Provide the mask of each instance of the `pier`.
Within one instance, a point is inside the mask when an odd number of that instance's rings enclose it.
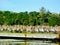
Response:
[[[27,27],[26,26],[24,26],[21,28],[21,26],[15,26],[15,27],[14,26],[13,27],[12,26],[5,29],[5,28],[0,28],[0,39],[16,39],[16,40],[43,40],[44,42],[45,40],[48,41],[48,40],[53,42],[56,42],[57,45],[59,43],[59,40],[60,40],[60,28],[58,28],[56,27],[55,29],[54,27],[48,28],[47,27],[40,27],[40,26],[35,27],[35,26],[32,26],[32,27],[29,26],[29,27],[28,26]],[[13,28],[14,27],[14,28]],[[17,28],[18,27],[18,28]]]
[[[39,33],[31,33],[33,34],[29,33],[28,34],[18,33],[7,33],[9,34],[5,33],[0,33],[0,39],[29,39],[33,40],[31,39],[38,40],[59,40],[60,39],[58,34],[54,34],[44,33],[43,34]]]

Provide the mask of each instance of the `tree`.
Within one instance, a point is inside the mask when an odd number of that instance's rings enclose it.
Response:
[[[44,24],[44,21],[46,17],[46,9],[43,7],[41,7],[40,12],[41,20],[41,24]]]
[[[3,16],[3,11],[0,11],[0,25],[3,25],[4,21]]]
[[[57,25],[58,16],[54,14],[52,14],[50,18],[49,17],[48,22],[50,26],[54,26]]]
[[[40,12],[33,11],[29,12],[25,11],[26,12],[22,12],[16,13],[18,12],[5,11],[0,11],[0,25],[34,25],[34,26],[38,25],[49,24],[51,26],[59,25],[60,27],[60,14],[49,12],[51,11],[46,11],[46,10],[43,6],[40,10]]]
[[[60,26],[60,15],[56,15],[58,16],[57,21],[57,25]]]

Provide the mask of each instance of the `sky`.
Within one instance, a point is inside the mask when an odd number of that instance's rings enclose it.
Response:
[[[41,7],[43,7],[48,11],[49,10],[51,12],[55,12],[60,13],[60,0],[0,0],[0,10],[3,11],[7,11],[20,12],[29,11],[27,12],[34,11],[40,11]]]

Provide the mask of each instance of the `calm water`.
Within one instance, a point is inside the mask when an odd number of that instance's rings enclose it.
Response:
[[[46,41],[34,40],[19,40],[7,39],[0,39],[0,45],[56,45],[56,43],[50,41]]]

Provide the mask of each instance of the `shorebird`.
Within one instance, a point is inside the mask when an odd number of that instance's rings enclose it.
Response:
[[[39,32],[44,32],[44,29],[43,28],[39,28]]]

